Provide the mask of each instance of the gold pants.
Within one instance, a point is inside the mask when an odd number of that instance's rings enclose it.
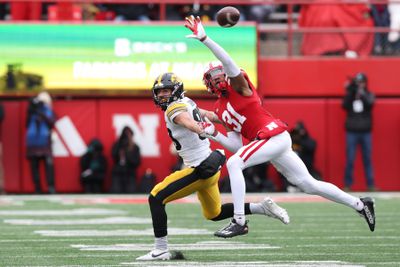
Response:
[[[211,219],[219,215],[221,211],[221,201],[218,183],[220,175],[220,171],[216,172],[213,176],[206,178],[197,176],[194,168],[187,168],[176,172],[175,172],[166,177],[163,181],[157,184],[150,193],[153,197],[157,197],[158,199],[162,199],[162,203],[165,204],[174,200],[183,198],[195,192],[196,192],[199,200],[201,204],[203,216],[207,219]]]

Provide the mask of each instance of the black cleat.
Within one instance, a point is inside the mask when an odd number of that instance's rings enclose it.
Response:
[[[375,218],[374,205],[374,201],[373,199],[369,197],[364,197],[366,198],[360,198],[360,199],[364,204],[364,208],[357,212],[363,217],[364,217],[371,231],[373,232],[375,228]]]
[[[229,224],[218,231],[214,233],[215,236],[223,238],[229,238],[240,235],[244,235],[248,233],[248,229],[247,222],[248,222],[247,220],[243,226],[238,224],[237,224],[235,219],[232,219],[230,223]]]

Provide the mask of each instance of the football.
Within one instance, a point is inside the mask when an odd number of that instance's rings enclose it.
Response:
[[[231,27],[233,26],[239,21],[240,17],[240,13],[238,9],[234,7],[230,6],[226,6],[218,11],[216,16],[218,24],[223,27]]]

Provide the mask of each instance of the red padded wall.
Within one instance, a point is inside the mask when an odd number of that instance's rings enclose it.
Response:
[[[399,96],[400,80],[398,74],[400,67],[400,58],[386,58],[382,57],[378,58],[344,59],[339,57],[333,58],[328,58],[295,59],[259,59],[259,89],[261,93],[266,96],[305,96],[309,97],[340,96],[344,94],[344,85],[348,77],[352,76],[359,72],[363,72],[369,77],[369,86],[377,95],[384,96]]]
[[[154,105],[151,99],[131,99],[129,100],[92,100],[54,101],[54,107],[59,119],[69,118],[77,130],[79,135],[86,144],[94,137],[99,137],[105,145],[105,151],[111,168],[111,160],[110,156],[111,146],[117,136],[115,125],[115,116],[128,115],[133,119],[138,131],[144,131],[146,120],[139,121],[148,115],[156,116],[159,124],[155,130],[155,141],[159,146],[159,155],[144,156],[139,175],[147,168],[152,168],[156,173],[159,181],[170,173],[170,168],[175,159],[169,152],[169,146],[171,142],[166,132],[161,112]],[[340,105],[340,99],[290,99],[280,98],[270,99],[266,98],[263,105],[275,116],[285,121],[292,127],[297,120],[302,120],[318,144],[316,159],[316,166],[322,173],[324,180],[332,182],[340,187],[343,186],[343,175],[345,158],[345,139],[344,124],[345,114]],[[376,185],[383,190],[400,190],[400,166],[398,162],[400,158],[400,140],[398,136],[400,129],[400,99],[378,99],[374,112],[373,149],[373,157]],[[5,105],[7,114],[3,126],[4,161],[5,169],[5,182],[7,192],[32,192],[33,188],[28,166],[25,157],[24,140],[25,128],[24,124],[26,107],[26,103],[15,101],[7,101]],[[55,130],[69,154],[65,156],[57,156],[55,160],[56,174],[56,189],[60,192],[81,192],[79,181],[79,158],[74,156],[65,135],[59,132],[62,128]],[[358,157],[355,167],[355,183],[354,190],[365,190],[365,182],[360,157]],[[213,100],[197,99],[199,106],[208,109],[212,108]],[[275,174],[273,180],[279,185],[280,181]],[[213,143],[213,148],[219,147]]]
[[[373,123],[373,141],[372,157],[374,168],[376,186],[383,190],[400,190],[400,176],[399,178],[400,168],[399,162],[400,156],[400,142],[398,135],[400,128],[400,99],[378,99],[375,107],[373,113],[374,118]],[[345,162],[345,141],[344,122],[345,114],[341,109],[339,100],[330,100],[328,103],[327,120],[329,122],[327,134],[329,155],[326,156],[328,166],[327,173],[339,187],[344,183],[342,177],[343,177]],[[354,175],[354,189],[359,190],[366,190],[365,179],[360,151],[358,151]]]
[[[4,101],[1,103],[4,105],[5,117],[2,123],[1,128],[2,133],[3,157],[3,161],[4,171],[3,173],[5,178],[4,185],[6,192],[19,192],[21,189],[21,163],[23,162],[24,158],[21,152],[21,135],[24,122],[21,118],[21,112],[24,110],[21,106],[21,102],[17,101],[10,102]]]

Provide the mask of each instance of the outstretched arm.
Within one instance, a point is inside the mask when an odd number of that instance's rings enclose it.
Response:
[[[228,150],[234,153],[238,150],[243,146],[242,138],[240,134],[236,132],[232,131],[227,131],[227,136],[224,135],[217,130],[211,121],[207,121],[207,119],[206,118],[206,122],[201,122],[200,124],[202,127],[204,131],[204,135],[209,138],[219,143],[223,146]]]
[[[186,17],[185,27],[192,31],[193,34],[185,36],[188,38],[192,38],[200,40],[204,45],[206,45],[221,62],[226,74],[230,80],[230,84],[234,90],[243,95],[246,96],[252,95],[252,91],[243,75],[241,71],[234,61],[224,49],[210,38],[206,34],[203,26],[199,17],[194,18],[192,14],[190,17]]]
[[[240,134],[236,132],[232,131],[228,131],[226,136],[219,132],[217,134],[213,139],[214,140],[221,144],[223,146],[228,150],[232,152],[232,153],[236,153],[243,145],[242,139]]]

